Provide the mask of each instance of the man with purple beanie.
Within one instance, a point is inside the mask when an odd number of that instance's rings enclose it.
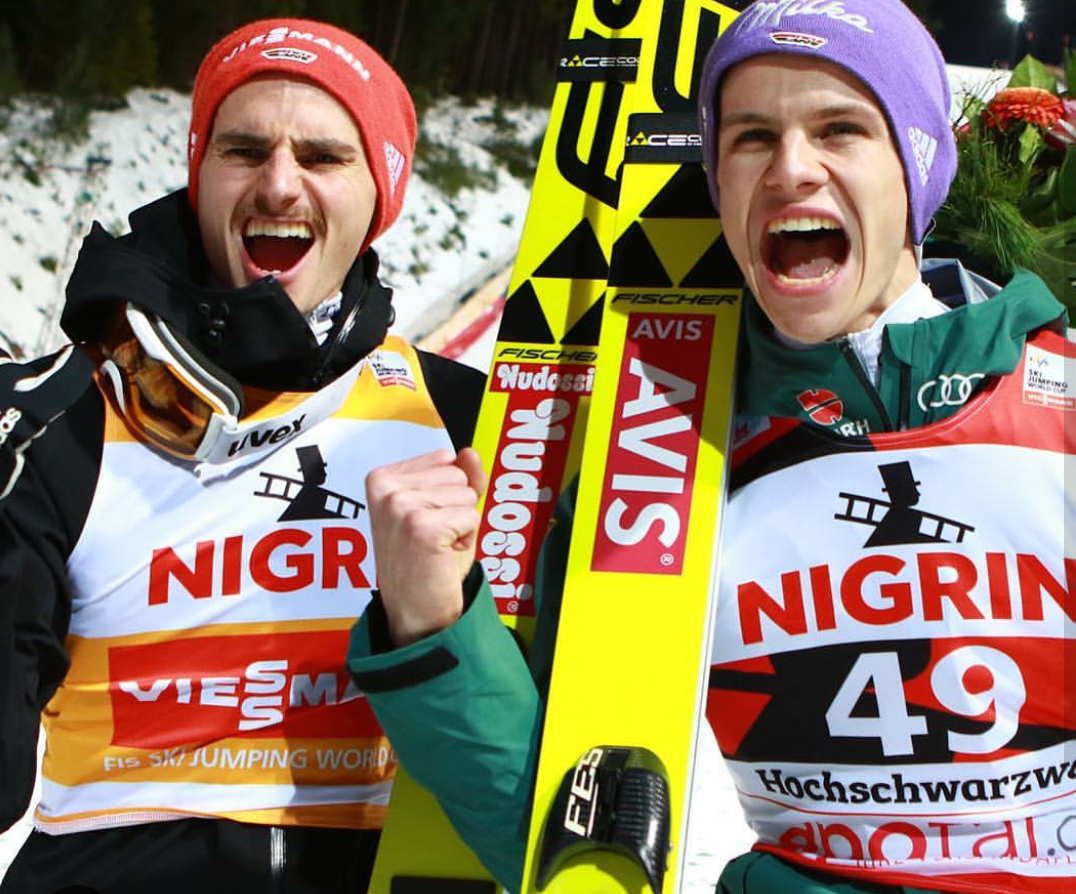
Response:
[[[1071,699],[1073,548],[1064,531],[1076,523],[1076,497],[1063,476],[1074,445],[1073,355],[1063,309],[1036,276],[1021,271],[1003,289],[949,261],[922,261],[922,246],[957,166],[944,61],[932,37],[900,0],[761,0],[747,7],[715,43],[704,65],[699,98],[704,160],[727,242],[746,280],[733,466],[726,508],[707,714],[758,844],[726,867],[716,889],[723,894],[876,894],[918,891],[1025,894],[1076,890],[1072,835],[1076,722]],[[477,570],[435,591],[424,569],[445,563],[469,532],[455,527],[439,552],[424,553],[395,536],[428,480],[409,465],[374,471],[370,493],[382,592],[353,633],[349,663],[357,679],[396,680],[369,698],[406,767],[437,793],[462,835],[510,890],[520,881],[529,787],[540,731],[540,694],[494,613],[488,587]],[[546,538],[539,618],[555,617],[571,519],[565,516]],[[443,669],[412,686],[404,671],[435,651]],[[670,610],[655,591],[654,612]]]

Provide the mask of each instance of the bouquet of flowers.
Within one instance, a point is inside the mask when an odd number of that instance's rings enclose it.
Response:
[[[1019,266],[1040,274],[1054,294],[1076,313],[1076,53],[1067,52],[1065,62],[1068,90],[1062,94],[1056,77],[1040,61],[1028,55],[1014,70],[1006,87],[989,99],[972,96],[965,101],[963,119],[956,131],[959,167],[949,198],[936,216],[937,225],[927,242],[928,255],[955,255],[965,261],[968,267],[1003,281]]]

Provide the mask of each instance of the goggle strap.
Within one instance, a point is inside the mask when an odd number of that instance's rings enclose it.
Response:
[[[243,391],[237,383],[234,388],[212,373],[203,359],[195,360],[185,341],[177,333],[173,333],[162,321],[157,321],[159,327],[159,334],[170,351],[182,361],[183,369],[203,387],[223,404],[228,414],[237,418],[242,415],[243,405]]]

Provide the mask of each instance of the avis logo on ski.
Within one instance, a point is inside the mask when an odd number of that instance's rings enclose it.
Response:
[[[713,325],[711,317],[663,317],[631,313],[619,386],[600,512],[599,537],[594,549],[593,568],[604,570],[678,574],[683,558],[683,545],[690,514],[690,489],[698,443],[698,418],[705,401],[709,338]]]

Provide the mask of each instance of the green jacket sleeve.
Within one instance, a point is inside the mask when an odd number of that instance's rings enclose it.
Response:
[[[494,599],[477,563],[463,584],[468,604],[463,616],[451,627],[400,649],[392,649],[381,602],[375,598],[352,632],[348,664],[403,764],[416,780],[433,792],[460,835],[499,882],[511,891],[520,889],[541,731],[543,705],[550,675],[566,567],[576,489],[574,480],[562,495],[542,547],[536,575],[537,627],[528,662],[497,614]]]
[[[475,596],[462,617],[452,627],[400,649],[375,654],[374,647],[382,638],[383,611],[375,601],[353,629],[348,664],[403,764],[415,779],[434,793],[464,841],[474,850],[488,870],[509,890],[518,890],[524,859],[531,791],[541,719],[541,704],[522,652],[498,616],[489,588],[476,566],[466,583]]]

